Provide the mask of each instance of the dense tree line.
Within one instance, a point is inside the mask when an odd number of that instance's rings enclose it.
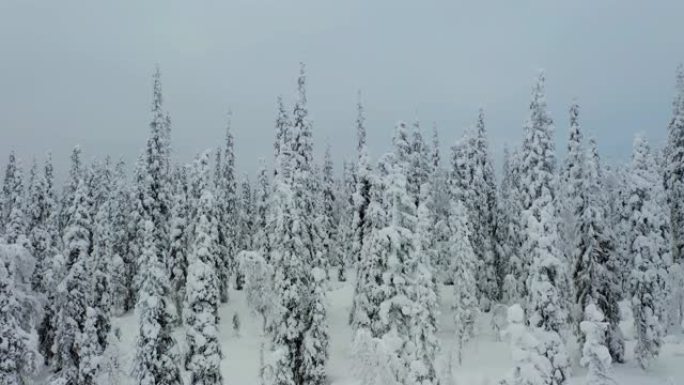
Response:
[[[679,68],[667,144],[662,151],[652,149],[642,136],[635,139],[631,164],[626,167],[603,164],[595,141],[586,137],[577,103],[569,107],[567,155],[561,163],[556,156],[553,121],[546,104],[543,72],[534,83],[521,145],[506,149],[499,184],[495,175],[483,110],[443,157],[437,127],[426,142],[420,122],[396,124],[391,151],[372,161],[367,143],[365,111],[359,94],[355,124],[357,151],[336,173],[329,145],[320,165],[314,158],[315,129],[309,116],[305,72],[302,64],[293,107],[278,97],[274,123],[273,159],[262,162],[254,182],[235,171],[235,144],[229,115],[223,145],[200,154],[187,166],[172,163],[171,119],[164,107],[159,69],[153,75],[153,94],[148,141],[130,176],[123,160],[114,164],[109,157],[86,163],[78,146],[72,151],[70,171],[58,195],[51,156],[25,170],[13,152],[8,156],[0,203],[0,384],[28,384],[35,369],[45,365],[53,384],[84,385],[118,383],[111,369],[120,343],[110,319],[135,309],[139,325],[133,374],[139,385],[220,384],[231,373],[220,373],[222,354],[219,338],[219,307],[230,300],[230,290],[244,290],[249,303],[264,321],[260,383],[272,385],[325,385],[329,339],[325,296],[331,280],[353,280],[354,294],[349,318],[360,380],[365,384],[387,383],[433,385],[450,382],[450,368],[441,371],[436,359],[442,348],[437,337],[438,300],[446,284],[453,292],[454,351],[460,363],[480,312],[500,313],[508,307],[508,326],[505,331],[516,353],[515,368],[502,384],[565,384],[570,374],[569,338],[578,338],[591,384],[610,383],[609,363],[625,361],[619,302],[626,301],[633,309],[636,337],[635,359],[645,368],[658,356],[666,332],[680,330],[684,314],[684,234],[684,68]],[[177,326],[185,327],[186,347],[182,352],[172,333]]]

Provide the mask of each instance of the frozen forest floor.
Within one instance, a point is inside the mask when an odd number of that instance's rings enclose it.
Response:
[[[247,305],[244,292],[232,290],[229,304],[222,305],[220,312],[220,329],[223,353],[222,370],[225,385],[255,385],[259,383],[258,378],[260,361],[259,354],[262,339],[260,317],[252,313]],[[476,337],[469,343],[464,352],[462,365],[454,364],[455,377],[458,385],[495,385],[511,368],[510,348],[506,342],[498,341],[491,327],[489,314],[481,314],[477,324]],[[330,340],[330,355],[328,374],[331,385],[358,385],[354,376],[354,362],[351,355],[352,332],[347,322],[352,301],[353,287],[352,280],[342,283],[333,279],[328,295],[328,320]],[[627,363],[613,365],[614,377],[620,385],[675,385],[684,384],[684,336],[668,336],[660,356],[647,372],[639,368],[633,357],[634,342],[630,316],[628,311],[623,326],[627,342]],[[135,353],[135,341],[138,329],[135,315],[130,313],[113,320],[113,326],[121,329],[121,367],[128,373]],[[445,285],[441,290],[440,336],[442,343],[442,352],[438,361],[442,365],[449,352],[453,331],[450,308],[452,297],[451,287]],[[575,365],[570,385],[584,384],[584,369],[578,367],[577,347],[570,347]],[[239,336],[234,334],[233,327],[233,317],[236,312],[239,316],[241,325]],[[185,342],[184,331],[177,330],[176,338],[181,348]],[[131,376],[131,381],[122,385],[134,384]]]

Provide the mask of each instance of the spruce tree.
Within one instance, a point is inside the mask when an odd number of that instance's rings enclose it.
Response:
[[[134,371],[137,385],[182,385],[175,342],[172,336],[173,316],[169,311],[168,301],[169,291],[169,285],[165,267],[154,237],[155,232],[153,222],[148,219],[142,224],[143,236],[141,260],[141,283],[139,297],[136,311],[139,318],[139,328],[134,365]]]
[[[40,354],[36,349],[35,342],[36,338],[34,330],[23,325],[20,316],[25,310],[24,305],[17,297],[22,291],[16,287],[16,280],[15,273],[16,265],[3,250],[0,254],[0,383],[10,385],[22,385],[32,383],[32,377],[39,365]]]
[[[523,238],[521,254],[527,258],[524,262],[524,270],[529,271],[525,286],[528,299],[528,321],[533,332],[540,341],[539,353],[548,359],[552,367],[550,384],[564,384],[567,380],[569,368],[568,358],[560,333],[566,323],[570,297],[570,288],[566,263],[559,249],[558,226],[556,221],[555,192],[555,158],[552,134],[552,121],[546,109],[544,93],[544,77],[541,73],[533,90],[532,101],[530,105],[530,117],[525,127],[525,137],[521,154],[520,169],[521,195],[523,202]]]
[[[624,343],[619,326],[620,318],[620,312],[618,303],[620,299],[620,275],[614,235],[608,222],[609,212],[603,184],[603,176],[595,143],[591,140],[589,148],[590,151],[584,164],[584,170],[580,186],[582,193],[581,211],[576,219],[577,225],[576,258],[574,263],[573,272],[576,305],[578,309],[585,308],[591,303],[595,304],[607,318],[607,344],[614,361],[621,363],[624,359]],[[580,317],[575,314],[575,319],[579,321]]]
[[[78,379],[76,384],[81,385],[98,385],[97,380],[100,370],[102,350],[98,335],[98,326],[99,312],[91,307],[87,307],[83,329],[77,336],[76,341],[76,345],[80,361],[78,372]]]
[[[477,291],[475,277],[477,270],[477,262],[475,253],[472,247],[467,210],[461,201],[456,201],[451,204],[449,215],[449,255],[451,263],[449,271],[453,277],[454,303],[452,308],[454,315],[456,345],[458,361],[462,363],[462,356],[464,345],[474,336],[474,328],[477,315]]]
[[[339,247],[339,230],[340,222],[336,211],[337,199],[338,194],[336,190],[336,185],[333,173],[333,164],[330,151],[330,146],[328,145],[325,152],[322,174],[322,218],[324,257],[328,265],[335,266],[342,270],[344,265],[339,261],[342,257]]]
[[[366,143],[367,139],[364,111],[359,95],[359,99],[357,103],[357,116],[356,120],[357,142],[357,159],[355,169],[355,182],[353,199],[354,213],[352,220],[352,229],[354,236],[351,248],[352,260],[355,264],[359,261],[365,240],[368,234],[369,225],[366,219],[366,212],[369,202],[370,184],[370,161]]]
[[[219,278],[217,268],[219,255],[216,251],[218,250],[218,226],[214,198],[210,189],[208,169],[200,177],[204,179],[198,208],[194,238],[189,257],[184,314],[187,327],[186,336],[188,348],[185,358],[185,367],[190,373],[190,384],[210,385],[223,383],[220,371],[221,352],[218,337]],[[208,152],[201,156],[207,158]],[[205,159],[204,164],[209,163]]]
[[[231,126],[231,114],[229,114],[226,127],[224,147],[222,151],[222,162],[220,176],[216,182],[216,192],[219,223],[219,242],[220,264],[219,277],[221,300],[224,304],[228,299],[229,280],[234,277],[236,284],[236,288],[240,289],[241,278],[235,268],[235,255],[238,250],[237,237],[238,224],[237,219],[238,195],[235,171],[234,139]]]
[[[84,329],[86,318],[86,309],[89,305],[91,300],[90,274],[89,267],[91,263],[92,243],[92,220],[90,216],[91,198],[89,188],[85,181],[81,180],[77,187],[72,201],[73,207],[68,212],[69,223],[66,227],[64,236],[65,256],[65,277],[59,286],[58,311],[54,344],[53,349],[56,353],[56,368],[58,377],[69,383],[77,383],[78,373],[80,365],[80,357],[78,353],[77,338]]]
[[[637,136],[634,142],[630,183],[630,197],[631,227],[630,252],[633,265],[630,281],[631,300],[637,338],[635,353],[637,360],[642,367],[646,368],[659,353],[662,345],[664,314],[664,299],[666,284],[666,262],[671,258],[670,249],[670,233],[666,210],[663,205],[665,200],[663,187],[656,166],[655,160],[648,144],[644,138]]]
[[[177,311],[177,321],[182,321],[182,313],[186,282],[188,261],[187,259],[189,235],[188,234],[190,209],[188,202],[188,190],[187,171],[185,167],[180,167],[175,170],[173,180],[173,191],[171,207],[170,229],[169,234],[170,238],[169,255],[168,261],[170,265],[171,276],[170,281],[174,303]]]
[[[674,263],[670,270],[673,292],[672,298],[669,304],[670,312],[670,330],[679,330],[684,319],[684,279],[684,229],[684,205],[682,201],[684,197],[684,65],[680,64],[677,69],[676,94],[673,103],[673,113],[668,129],[668,140],[666,148],[665,170],[667,194],[670,207],[670,218],[672,227],[673,259]]]
[[[69,210],[72,208],[73,204],[74,195],[80,181],[83,177],[83,167],[81,157],[82,152],[80,146],[76,145],[72,151],[70,159],[71,162],[68,179],[65,183],[61,198],[59,221],[59,229],[60,233],[63,233],[70,220],[69,215]]]
[[[585,342],[582,351],[582,356],[581,365],[588,367],[588,370],[585,382],[586,385],[613,385],[617,383],[612,379],[610,371],[611,357],[608,347],[606,346],[605,337],[608,327],[608,323],[604,322],[604,318],[601,310],[591,303],[585,309],[584,321],[582,321],[580,327],[585,337]]]

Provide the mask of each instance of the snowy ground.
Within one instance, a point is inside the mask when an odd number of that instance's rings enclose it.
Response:
[[[249,385],[258,384],[259,352],[261,341],[261,320],[250,312],[243,292],[232,291],[230,303],[221,307],[221,332],[223,355],[222,371],[225,385]],[[456,364],[455,374],[458,385],[493,385],[511,369],[510,349],[505,342],[498,342],[490,326],[489,315],[482,315],[478,323],[477,336],[468,346],[461,367]],[[350,354],[352,334],[347,322],[352,300],[353,287],[351,282],[344,283],[332,282],[328,297],[329,308],[330,358],[328,370],[330,384],[335,385],[357,385],[358,381],[353,376],[353,361]],[[680,336],[669,336],[660,356],[648,373],[639,368],[633,358],[634,343],[631,339],[631,328],[628,322],[624,322],[625,335],[630,339],[627,344],[627,363],[613,366],[615,378],[620,385],[684,385],[684,338]],[[114,326],[122,329],[122,365],[127,371],[131,366],[137,332],[137,321],[133,313],[114,320]],[[443,287],[441,291],[442,296],[440,324],[443,356],[440,360],[444,360],[450,346],[450,336],[453,330],[450,319],[451,287]],[[576,368],[570,385],[583,385],[584,369]],[[233,335],[232,318],[237,311],[241,321],[240,336]],[[184,345],[184,332],[178,329],[176,337],[179,343]]]

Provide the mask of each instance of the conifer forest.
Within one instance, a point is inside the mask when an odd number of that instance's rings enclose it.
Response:
[[[99,135],[96,126],[61,151],[0,145],[1,184],[0,199],[0,385],[684,385],[684,65],[670,62],[669,87],[656,90],[668,99],[662,125],[632,137],[617,129],[614,137],[628,137],[632,147],[607,142],[590,117],[604,101],[589,97],[585,111],[582,97],[563,99],[563,110],[550,107],[555,86],[553,64],[546,71],[530,69],[525,84],[526,99],[513,107],[522,119],[507,122],[511,135],[497,139],[490,120],[502,109],[472,108],[467,129],[427,123],[428,115],[377,128],[370,117],[383,107],[382,95],[368,96],[362,88],[348,100],[347,136],[354,150],[343,149],[319,130],[315,101],[319,94],[307,92],[320,78],[314,70],[321,62],[291,63],[285,96],[274,93],[262,139],[270,154],[262,159],[242,159],[240,132],[255,129],[233,118],[259,112],[236,109],[224,116],[220,142],[208,143],[190,159],[177,155],[184,144],[176,138],[175,104],[169,104],[167,86],[176,80],[164,61],[148,63],[144,85],[147,116],[138,126],[144,133],[136,159],[80,144],[89,135]],[[0,142],[23,128],[0,118]],[[121,96],[103,88],[94,103],[112,103]],[[16,92],[0,85],[0,106],[4,94]],[[611,156],[618,150],[625,154],[623,162]],[[40,114],[41,106],[31,105],[31,114]],[[0,107],[0,115],[10,115],[10,107]],[[655,131],[664,141],[651,140]]]

